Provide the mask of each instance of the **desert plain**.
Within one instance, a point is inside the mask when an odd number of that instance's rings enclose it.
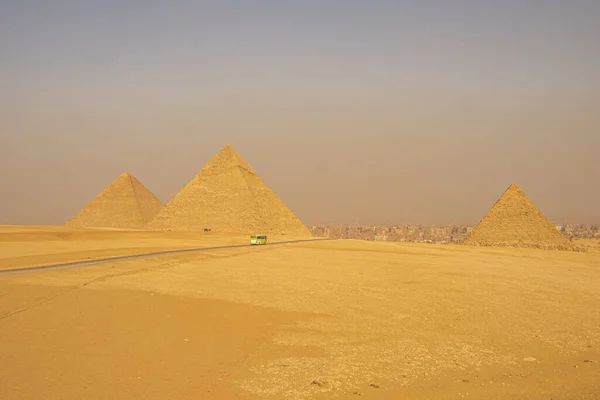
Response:
[[[582,252],[343,240],[321,240],[275,244],[294,237],[271,236],[269,245],[226,248],[75,267],[7,273],[11,269],[164,250],[248,244],[248,236],[207,232],[162,232],[127,230],[78,230],[65,227],[0,227],[0,326],[0,399],[355,399],[600,399],[600,243],[592,241],[578,243],[588,249]]]

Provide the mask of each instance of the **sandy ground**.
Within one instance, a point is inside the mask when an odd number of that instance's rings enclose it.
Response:
[[[456,245],[425,245],[352,241],[326,241],[208,251],[68,269],[0,275],[0,399],[105,399],[110,398],[147,399],[326,399],[333,398],[400,399],[599,399],[600,391],[600,251],[577,253],[556,251],[470,248]],[[21,235],[23,230],[5,228],[0,250],[2,262],[29,256],[32,263],[44,263],[46,249],[62,248],[67,253],[103,251],[100,241],[109,249],[163,246],[234,241],[242,238],[186,238],[170,232],[148,238],[144,232],[111,232],[102,241],[96,237],[107,232],[89,232],[80,236],[44,239],[50,228],[31,229],[30,234],[45,233],[35,239],[10,241],[9,234]],[[14,251],[10,243],[20,243]]]
[[[4,269],[78,261],[90,260],[115,256],[149,253],[179,249],[244,244],[249,243],[249,236],[234,233],[228,234],[222,234],[210,232],[156,232],[135,230],[119,231],[106,229],[102,230],[86,230],[49,226],[0,226],[0,270]],[[282,235],[269,235],[269,242],[292,240],[298,237]]]

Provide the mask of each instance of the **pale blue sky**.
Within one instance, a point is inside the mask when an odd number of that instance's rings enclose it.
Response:
[[[600,1],[289,1],[52,1],[0,0],[0,188],[2,196],[0,223],[62,223],[121,173],[130,171],[165,203],[226,143],[231,143],[304,222],[424,223],[477,222],[509,184],[518,183],[548,216],[559,221],[600,222],[600,23]]]

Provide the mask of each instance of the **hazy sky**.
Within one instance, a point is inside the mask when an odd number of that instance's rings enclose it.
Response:
[[[60,224],[66,221],[123,171],[131,172],[165,203],[186,184],[221,147],[230,142],[266,182],[304,222],[387,223],[476,223],[511,183],[518,183],[549,218],[576,223],[600,223],[600,1],[517,0],[361,1],[250,1],[2,0],[0,8],[0,224]]]

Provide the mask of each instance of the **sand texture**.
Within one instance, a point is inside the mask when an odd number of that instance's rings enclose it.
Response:
[[[278,234],[312,236],[309,230],[292,212],[274,192],[265,184],[252,168],[231,146],[227,145],[205,165],[199,174],[181,190],[147,226],[148,229],[167,230],[201,230],[207,227],[213,231],[234,232],[249,234]]]
[[[124,231],[112,230],[75,229],[64,227],[50,227],[46,226],[28,227],[0,227],[0,270],[69,262],[86,261],[109,257],[148,253],[181,249],[230,245],[249,244],[248,236],[240,236],[224,235],[213,232],[161,232],[141,230],[128,230]],[[295,239],[288,236],[271,236],[271,242]]]
[[[164,206],[147,188],[132,175],[128,173],[124,173],[103,190],[100,194],[91,201],[69,221],[65,225],[72,228],[103,228],[126,229],[142,229]]]
[[[67,269],[0,275],[0,399],[167,399],[248,400],[363,399],[396,400],[481,399],[498,400],[599,399],[600,387],[600,294],[598,290],[600,254],[513,248],[500,248],[339,240],[213,250],[195,254],[167,256]],[[69,251],[85,250],[98,240],[105,240],[106,248],[119,249],[150,240],[158,247],[173,246],[178,237],[186,246],[194,237],[174,232],[119,232],[78,235],[56,238],[47,231],[13,254],[18,257],[30,255],[44,263],[42,250],[69,245]],[[34,231],[13,232],[15,244]]]
[[[520,247],[559,250],[576,250],[575,246],[555,228],[552,224],[526,195],[517,184],[512,184],[504,193],[466,239],[463,243],[467,245],[478,246]]]

